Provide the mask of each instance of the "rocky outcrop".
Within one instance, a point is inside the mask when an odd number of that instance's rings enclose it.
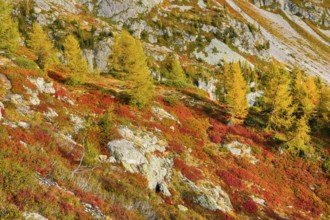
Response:
[[[153,114],[157,117],[160,119],[158,120],[169,119],[175,121],[179,123],[180,123],[176,118],[165,110],[159,107],[153,106],[152,109]]]
[[[26,220],[49,220],[38,213],[34,213],[30,212],[31,213],[25,212],[24,211],[23,215]]]
[[[122,23],[124,23],[130,19],[133,18],[137,18],[139,14],[148,12],[151,9],[156,5],[163,1],[161,0],[100,0],[98,3],[98,15],[104,17],[111,18],[115,21]]]
[[[153,155],[152,153],[156,151],[163,152],[165,151],[165,146],[166,142],[161,143],[159,139],[151,134],[146,132],[142,132],[141,130],[133,131],[127,127],[118,128],[120,133],[125,139],[120,139],[109,142],[107,146],[112,156],[109,160],[110,161],[121,163],[126,170],[133,173],[141,173],[148,181],[148,188],[167,195],[171,195],[168,189],[168,184],[171,179],[172,173],[173,160],[169,158]]]
[[[309,20],[317,24],[320,24],[325,26],[326,27],[330,27],[330,9],[328,8],[321,7],[320,3],[324,2],[322,1],[312,1],[306,0],[300,1],[299,5],[296,1],[288,0],[254,0],[253,2],[256,6],[261,7],[266,7],[279,8],[288,13],[290,13]]]
[[[38,77],[40,78],[30,78],[29,81],[34,84],[37,88],[38,92],[43,93],[50,94],[54,94],[55,92],[55,90],[53,86],[53,82],[46,82],[44,78]]]
[[[216,86],[217,80],[214,78],[212,77],[208,80],[198,79],[197,86],[199,88],[203,90],[208,92],[209,95],[211,100],[217,100],[216,90]]]
[[[259,161],[254,157],[256,156],[252,155],[252,151],[251,147],[245,144],[243,144],[237,141],[233,141],[233,142],[225,144],[224,146],[228,151],[229,149],[230,153],[238,157],[243,157],[248,159],[251,163],[255,164]]]
[[[181,178],[184,184],[186,184],[190,189],[194,191],[197,195],[194,199],[194,202],[198,204],[204,208],[213,211],[220,210],[223,212],[229,212],[233,210],[233,206],[232,205],[229,197],[227,193],[219,186],[215,186],[210,182],[208,182],[204,184],[206,186],[198,186],[194,183],[183,176],[181,174]]]
[[[109,56],[111,52],[111,46],[110,48],[111,43],[111,39],[110,38],[106,38],[99,42],[95,48],[96,49],[90,50],[84,50],[83,54],[86,59],[90,71],[98,70],[99,71],[103,73],[108,71],[108,64]]]
[[[115,140],[108,143],[107,147],[111,154],[114,158],[116,162],[122,162],[126,169],[127,169],[131,172],[136,172],[138,171],[137,167],[142,165],[148,163],[148,162],[145,156],[139,151],[134,147],[134,143],[130,141],[123,139],[119,140]]]
[[[49,11],[52,9],[58,9],[59,7],[63,10],[65,10],[71,13],[78,13],[79,11],[77,7],[76,6],[78,3],[78,1],[74,0],[34,0],[35,4],[41,9],[45,11]]]
[[[0,122],[2,120],[4,112],[5,112],[5,108],[2,102],[0,102]]]

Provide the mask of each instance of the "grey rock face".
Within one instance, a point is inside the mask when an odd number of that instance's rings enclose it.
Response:
[[[101,72],[107,72],[108,70],[108,61],[111,50],[111,40],[112,39],[108,38],[99,42],[95,49],[93,50],[84,50],[83,54],[87,61],[88,65],[90,71],[94,71],[96,69],[100,71]]]
[[[35,0],[36,5],[41,9],[45,11],[50,11],[53,7],[56,8],[56,6],[59,6],[67,11],[71,13],[78,13],[79,11],[77,7],[76,6],[78,2],[75,0]]]
[[[183,176],[181,176],[182,181],[192,190],[196,193],[197,193],[197,197],[193,201],[206,209],[214,211],[216,210],[220,210],[224,212],[228,212],[233,210],[233,206],[232,205],[229,197],[227,193],[219,186],[214,186],[211,182],[207,182],[205,187],[203,186],[198,186]]]
[[[134,143],[126,140],[124,139],[120,139],[122,140],[115,140],[108,143],[108,146],[107,144],[108,149],[116,160],[118,162],[123,162],[127,163],[131,165],[140,165],[148,163],[148,162],[145,156],[140,152],[136,149],[134,147]]]
[[[111,46],[110,48],[111,43],[111,39],[108,38],[101,41],[99,43],[96,48],[94,52],[95,58],[95,68],[99,70],[101,72],[106,72],[108,69],[108,59],[111,52]]]
[[[137,18],[138,14],[144,13],[148,11],[153,7],[163,1],[161,0],[99,0],[98,3],[98,15],[110,18],[118,22],[124,23],[131,18]]]
[[[198,86],[197,84],[198,88],[199,88],[208,92],[209,95],[211,100],[217,100],[216,91],[216,86],[217,80],[212,77],[207,81],[202,80],[204,79],[199,79],[198,82]]]
[[[31,83],[33,83],[37,88],[38,92],[42,93],[53,94],[55,93],[55,88],[54,90],[53,83],[51,82],[47,83],[44,78],[39,77],[39,78],[34,79],[32,78],[29,79]]]
[[[2,116],[3,118],[2,113],[2,112],[5,108],[2,102],[0,102],[0,120],[2,120]]]
[[[91,71],[91,73],[94,69],[94,55],[93,50],[84,50],[83,53],[84,57],[85,57],[88,64],[89,71]]]
[[[148,185],[149,189],[156,190],[157,192],[161,192],[166,195],[170,195],[168,188],[168,183],[171,179],[172,174],[173,160],[165,157],[157,156],[153,155],[152,153],[157,150],[162,152],[166,149],[158,138],[148,133],[139,130],[134,132],[127,127],[123,127],[118,130],[125,139],[115,140],[108,143],[108,149],[113,156],[109,159],[113,158],[115,162],[121,163],[127,171],[134,173],[141,173],[148,181]]]
[[[329,9],[318,6],[317,3],[321,3],[317,1],[314,3],[305,0],[300,3],[299,5],[294,2],[295,1],[289,0],[254,0],[253,2],[256,6],[261,7],[275,6],[291,14],[299,16],[309,20],[315,23],[324,25],[326,27],[330,27],[330,13]]]
[[[150,189],[156,189],[156,191],[159,191],[166,195],[170,195],[168,188],[167,182],[169,182],[171,178],[172,172],[169,172],[173,165],[173,160],[165,158],[158,157],[153,155],[149,158],[149,164],[145,166],[143,166],[142,173],[148,180]]]

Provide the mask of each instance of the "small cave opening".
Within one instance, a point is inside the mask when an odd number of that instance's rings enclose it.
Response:
[[[161,192],[161,185],[158,183],[157,182],[155,189],[156,193],[157,193]]]

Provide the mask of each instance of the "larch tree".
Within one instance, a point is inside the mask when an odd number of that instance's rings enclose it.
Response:
[[[233,63],[232,68],[232,74],[229,81],[228,82],[228,86],[227,103],[230,107],[232,116],[231,121],[232,123],[236,124],[236,123],[240,124],[244,122],[244,120],[248,114],[248,103],[246,97],[246,92],[247,86],[245,81],[242,75],[239,63],[237,62],[238,63]]]
[[[330,87],[327,85],[323,83],[322,82],[320,89],[320,101],[318,106],[317,107],[317,124],[319,129],[328,129],[329,132],[330,130]]]
[[[16,22],[15,23],[11,15],[12,8],[8,2],[9,1],[0,0],[0,49],[3,50],[9,51],[13,51],[17,48],[19,41],[19,35],[18,26]]]
[[[163,64],[161,68],[162,76],[164,76],[166,79],[171,80],[182,82],[186,82],[186,76],[182,67],[179,60],[178,59],[174,54],[171,54],[167,56],[167,57],[163,62]]]
[[[80,47],[79,43],[73,35],[68,35],[64,42],[63,47],[64,45],[64,56],[68,67],[71,71],[71,79],[74,81],[80,82],[84,80],[88,72],[88,65],[86,60],[83,56],[83,53]]]
[[[143,50],[142,44],[139,40],[132,37],[128,32],[124,30],[116,37],[114,42],[112,55],[110,61],[117,76],[123,79],[128,81],[128,95],[130,99],[130,104],[135,105],[142,108],[148,104],[152,100],[153,94],[153,80],[147,65],[147,58]]]
[[[122,79],[126,79],[130,74],[128,73],[132,72],[132,69],[136,69],[139,65],[140,66],[146,65],[146,59],[142,60],[145,57],[144,52],[142,59],[140,59],[141,51],[139,51],[136,42],[137,40],[132,37],[128,31],[124,30],[119,34],[115,37],[114,42],[112,48],[112,54],[110,58],[110,62],[116,76]]]
[[[283,131],[288,130],[292,126],[294,119],[293,113],[294,109],[292,102],[292,98],[290,89],[290,85],[291,81],[288,72],[283,68],[280,69],[273,63],[269,72],[267,76],[266,84],[264,92],[263,100],[264,104],[264,110],[269,114],[267,126],[268,129],[279,130]]]
[[[296,155],[303,155],[307,153],[312,152],[312,149],[310,145],[311,139],[309,134],[310,132],[310,128],[308,124],[308,121],[306,117],[302,117],[296,122],[295,129],[293,133],[293,138],[287,143],[289,148],[288,149],[290,152]]]
[[[231,76],[231,67],[229,63],[225,60],[224,61],[222,74],[218,77],[218,84],[217,88],[218,98],[220,102],[225,103],[226,103],[226,96],[227,98],[229,80]]]
[[[295,77],[293,89],[293,100],[296,107],[296,114],[300,117],[306,116],[308,120],[316,110],[317,105],[318,106],[320,99],[319,93],[313,77],[306,76],[300,69],[294,69],[293,73]]]
[[[32,49],[37,56],[38,58],[37,62],[41,67],[46,69],[59,63],[58,59],[57,57],[51,40],[43,30],[41,26],[37,23],[35,22],[33,25],[31,34],[30,32],[29,35],[29,39],[27,42],[28,46]]]

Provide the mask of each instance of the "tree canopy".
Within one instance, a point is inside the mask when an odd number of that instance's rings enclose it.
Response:
[[[9,51],[13,51],[17,48],[19,40],[19,35],[18,26],[16,22],[15,23],[11,15],[12,8],[8,2],[3,0],[0,0],[0,49]]]
[[[37,23],[34,23],[32,29],[32,30],[29,34],[29,39],[27,42],[28,46],[33,50],[38,57],[37,63],[43,68],[45,68],[58,64],[59,62],[57,57],[51,40],[43,30],[41,26]]]

